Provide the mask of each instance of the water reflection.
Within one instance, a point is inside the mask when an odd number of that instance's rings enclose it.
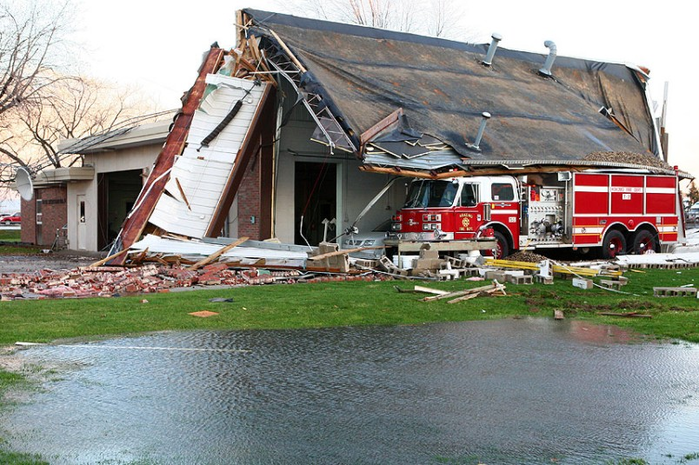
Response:
[[[21,354],[34,363],[61,363],[82,366],[34,397],[34,401],[5,415],[2,423],[13,432],[10,445],[16,450],[40,453],[55,463],[129,462],[139,460],[165,464],[348,463],[357,464],[422,463],[602,463],[621,458],[642,457],[653,463],[677,463],[675,457],[699,451],[699,349],[695,344],[618,344],[632,337],[617,328],[594,327],[578,322],[557,322],[541,319],[386,327],[289,331],[168,333],[75,346],[41,347]]]

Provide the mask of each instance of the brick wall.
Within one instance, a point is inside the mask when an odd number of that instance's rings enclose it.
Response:
[[[238,237],[248,237],[255,240],[259,240],[263,239],[261,232],[261,195],[260,172],[260,165],[258,157],[254,157],[249,163],[238,190]],[[253,216],[255,218],[254,223],[250,220]]]
[[[63,228],[67,221],[67,189],[65,185],[34,189],[34,199],[29,201],[21,200],[22,222],[21,238],[22,242],[49,247],[53,244],[56,234],[56,230],[60,230],[61,234],[65,234]],[[41,203],[41,225],[37,224],[37,205]]]

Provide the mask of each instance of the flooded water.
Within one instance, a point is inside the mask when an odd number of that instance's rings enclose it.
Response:
[[[613,463],[624,458],[643,458],[652,463],[681,463],[685,455],[699,452],[699,345],[627,342],[630,336],[617,328],[540,319],[385,327],[282,331],[164,333],[84,344],[37,347],[20,353],[27,362],[62,367],[59,380],[49,382],[27,402],[3,414],[0,425],[10,450],[35,453],[56,464],[130,463],[180,464],[391,464]]]

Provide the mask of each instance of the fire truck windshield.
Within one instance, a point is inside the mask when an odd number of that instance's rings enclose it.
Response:
[[[411,183],[406,203],[403,208],[449,207],[453,206],[459,186],[458,183],[453,183],[449,181],[418,180]]]

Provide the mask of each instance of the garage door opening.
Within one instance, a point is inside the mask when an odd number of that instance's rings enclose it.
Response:
[[[323,219],[331,220],[336,217],[337,191],[336,185],[337,177],[337,165],[324,163],[302,162],[295,162],[295,244],[309,244],[314,246],[323,241],[324,228]],[[331,239],[337,235],[334,228],[328,232],[328,239]],[[300,229],[302,215],[304,223]]]
[[[140,192],[142,185],[142,170],[131,170],[117,172],[98,174],[98,200],[99,204],[98,215],[98,250],[104,250],[115,240],[124,220],[132,208]]]

